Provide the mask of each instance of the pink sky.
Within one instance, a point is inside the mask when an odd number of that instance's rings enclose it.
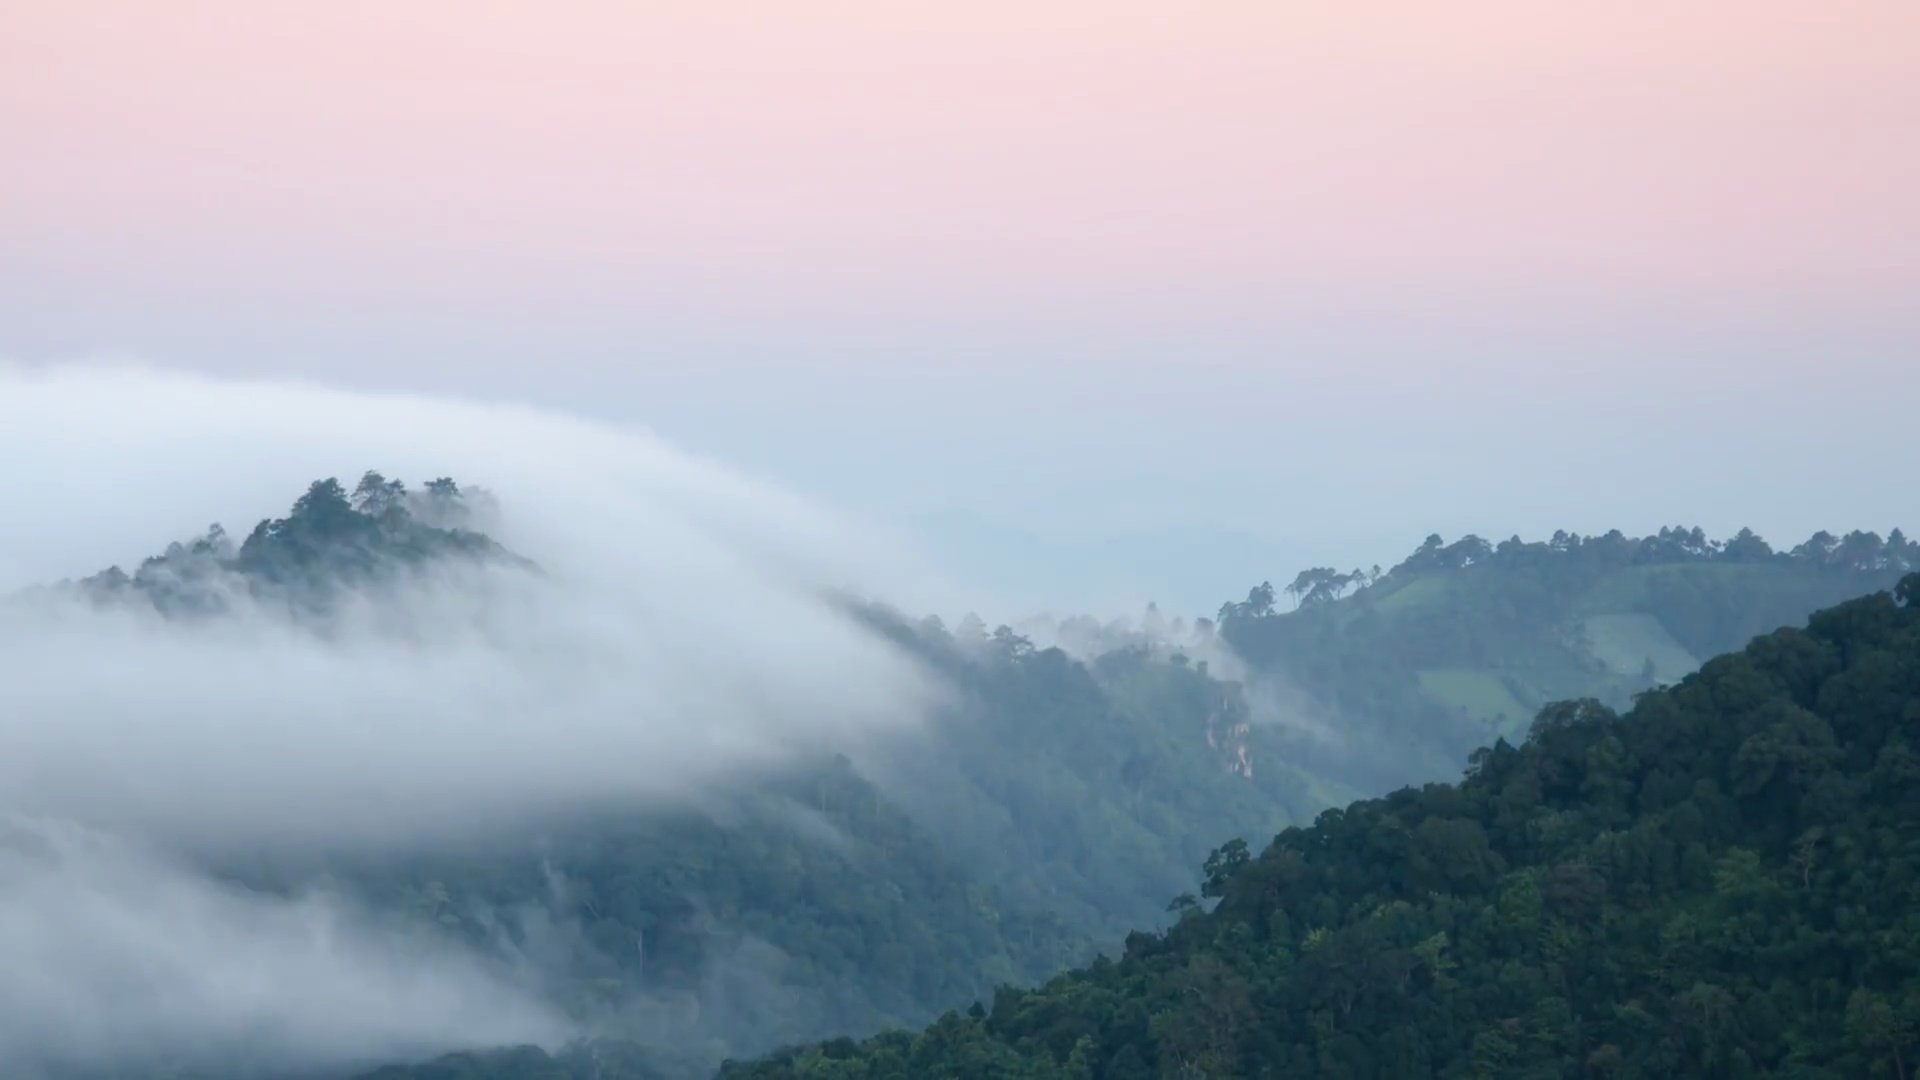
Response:
[[[1283,3],[632,0],[601,3],[10,0],[0,18],[0,362],[122,350],[185,366],[528,400],[649,423],[680,443],[891,519],[1053,530],[1068,546],[989,567],[1024,574],[1037,596],[1074,576],[1097,544],[1122,576],[1085,594],[1188,596],[1199,611],[1296,562],[1390,560],[1428,532],[1652,529],[1678,520],[1799,537],[1817,528],[1889,527],[1908,501],[1869,464],[1901,455],[1920,377],[1920,4],[1911,0]],[[1237,556],[1195,556],[1209,533],[1249,537]],[[1114,537],[1135,526],[1163,537],[1126,549]],[[1124,576],[1164,571],[1169,592]]]
[[[919,3],[119,3],[50,0],[10,4],[0,35],[0,268],[50,289],[165,299],[177,292],[475,303],[622,305],[647,296],[718,311],[794,308],[924,313],[960,299],[1018,310],[1253,308],[1295,290],[1359,297],[1401,289],[1669,301],[1676,297],[1886,309],[1920,287],[1920,6],[1908,1],[1675,0],[1661,3]]]

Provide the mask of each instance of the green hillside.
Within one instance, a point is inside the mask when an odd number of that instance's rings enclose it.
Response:
[[[1884,539],[1873,533],[1819,534],[1789,551],[1778,552],[1747,530],[1726,541],[1709,541],[1699,529],[1673,529],[1635,540],[1615,532],[1589,539],[1562,533],[1543,543],[1511,539],[1496,546],[1470,536],[1448,545],[1435,535],[1391,571],[1338,573],[1326,568],[1304,571],[1283,591],[1298,603],[1288,610],[1266,583],[1221,610],[1217,634],[1249,667],[1252,690],[1284,690],[1284,700],[1305,700],[1311,728],[1335,732],[1335,739],[1295,737],[1277,752],[1296,766],[1359,789],[1377,791],[1450,773],[1477,745],[1513,732],[1547,702],[1588,696],[1620,708],[1638,691],[1675,681],[1697,667],[1699,659],[1739,647],[1755,635],[1800,622],[1813,610],[1889,585],[1920,564],[1920,549],[1897,530]]]
[[[732,1080],[1245,1077],[1411,1078],[1416,1077],[1907,1077],[1920,1045],[1920,755],[1920,574],[1897,589],[1851,601],[1712,661],[1674,687],[1643,694],[1624,716],[1591,699],[1545,709],[1519,747],[1502,740],[1476,753],[1461,783],[1428,785],[1324,813],[1312,827],[1286,829],[1258,855],[1231,843],[1208,860],[1205,894],[1218,905],[1190,913],[1168,933],[1132,935],[1122,956],[944,1017],[925,1031],[811,1046],[723,1070]]]
[[[1615,612],[1585,616],[1578,623],[1585,650],[1604,665],[1609,673],[1616,676],[1642,678],[1650,677],[1657,683],[1673,683],[1699,666],[1699,660],[1676,640],[1656,616],[1643,612]]]

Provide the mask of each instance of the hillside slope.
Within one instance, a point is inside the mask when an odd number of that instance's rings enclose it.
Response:
[[[417,1075],[527,1075],[532,1062],[566,1075],[691,1077],[778,1044],[924,1023],[944,1010],[1084,961],[1131,929],[1157,930],[1186,910],[1201,862],[1216,889],[1243,849],[1221,840],[1266,837],[1343,799],[1343,782],[1374,785],[1401,773],[1442,774],[1442,760],[1504,729],[1550,691],[1621,701],[1649,681],[1680,675],[1716,636],[1793,611],[1848,581],[1883,579],[1912,554],[1898,534],[1866,562],[1851,537],[1848,556],[1686,554],[1621,556],[1611,542],[1510,547],[1503,556],[1435,546],[1349,596],[1304,589],[1299,611],[1275,613],[1270,589],[1224,611],[1218,639],[1123,635],[1080,660],[1007,629],[912,620],[863,601],[846,601],[854,615],[932,672],[952,692],[913,738],[817,752],[689,805],[558,818],[455,851],[235,857],[219,868],[231,881],[288,895],[325,878],[392,919],[457,940],[514,966],[595,1036],[551,1059],[535,1051],[456,1056]],[[237,547],[218,528],[125,574],[114,569],[78,584],[94,602],[148,604],[169,618],[215,618],[243,594],[321,630],[336,604],[378,596],[387,585],[466,563],[541,572],[479,531],[499,508],[445,480],[417,493],[372,473],[350,494],[334,481],[317,482],[285,518],[263,522]],[[1340,705],[1339,743],[1317,741],[1258,715],[1282,681],[1305,701]],[[1189,655],[1221,657],[1220,638],[1251,660],[1252,697]]]
[[[1165,897],[1193,887],[1192,868],[1223,835],[1265,835],[1323,805],[1306,780],[1277,765],[1255,778],[1236,766],[1248,725],[1239,690],[1183,657],[1132,649],[1087,664],[1010,632],[909,621],[875,606],[851,600],[855,615],[934,675],[950,693],[910,736],[845,747],[824,746],[678,804],[553,815],[450,847],[223,851],[214,869],[226,881],[288,897],[324,881],[392,922],[460,942],[514,970],[598,1037],[591,1050],[676,1077],[707,1075],[720,1060],[792,1041],[920,1023],[1006,983],[1029,983],[1087,958],[1131,927],[1165,921]],[[397,621],[412,633],[439,632],[441,590],[476,590],[448,611],[485,610],[492,571],[542,576],[542,569],[481,531],[501,508],[445,479],[417,491],[371,472],[352,491],[332,479],[314,482],[285,516],[261,522],[237,545],[219,526],[123,572],[118,568],[13,601],[75,600],[157,614],[153,630],[260,612],[325,638],[336,620],[423,601],[437,618]]]
[[[1708,657],[1738,648],[1755,635],[1802,622],[1813,610],[1890,585],[1920,565],[1920,548],[1896,530],[1885,540],[1873,533],[1819,534],[1790,551],[1778,552],[1747,530],[1726,541],[1709,541],[1699,529],[1673,529],[1635,540],[1616,532],[1592,539],[1560,533],[1547,542],[1491,544],[1471,536],[1446,545],[1435,535],[1392,571],[1338,573],[1325,568],[1302,572],[1285,590],[1299,605],[1285,611],[1268,584],[1221,610],[1217,633],[1250,668],[1249,682],[1283,691],[1299,724],[1282,753],[1292,762],[1324,778],[1370,792],[1453,774],[1473,749],[1501,736],[1516,737],[1538,709],[1550,701],[1588,697],[1622,708],[1637,691],[1678,680]]]
[[[1462,1077],[1907,1077],[1920,1033],[1920,621],[1920,574],[1896,589],[1851,601],[1713,660],[1675,686],[1641,695],[1624,717],[1591,699],[1546,708],[1519,747],[1502,740],[1476,753],[1466,777],[1328,811],[1311,827],[1286,829],[1258,856],[1232,843],[1208,860],[1210,911],[1195,909],[1168,933],[1133,935],[1122,958],[1063,976],[1036,990],[1002,990],[989,1008],[949,1014],[924,1032],[825,1044],[724,1070],[732,1079],[835,1078]]]

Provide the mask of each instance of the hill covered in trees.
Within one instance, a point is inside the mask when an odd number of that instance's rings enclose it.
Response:
[[[1280,612],[1267,585],[1222,611],[1218,624],[1148,618],[1135,627],[1079,619],[1015,629],[908,617],[867,600],[836,598],[848,615],[892,643],[951,691],[912,739],[818,750],[683,805],[580,814],[449,851],[274,853],[225,860],[219,872],[249,888],[290,895],[323,878],[387,917],[510,962],[591,1036],[552,1057],[535,1050],[477,1052],[378,1076],[697,1076],[781,1044],[920,1025],[955,1007],[1037,982],[1129,937],[1127,959],[1003,1001],[1049,1001],[1059,987],[1099,987],[1114,1002],[1139,989],[1131,1059],[1104,1027],[1082,1028],[1055,1062],[1001,1031],[1005,1012],[940,1020],[960,1057],[918,1054],[906,1075],[1141,1075],[1243,1075],[1160,1050],[1163,1002],[1110,972],[1169,979],[1152,957],[1220,960],[1192,978],[1265,985],[1195,942],[1235,908],[1203,914],[1191,891],[1222,897],[1248,861],[1246,845],[1404,777],[1442,776],[1475,747],[1522,730],[1507,713],[1560,697],[1596,699],[1579,714],[1596,717],[1654,683],[1677,680],[1721,639],[1800,620],[1818,605],[1890,580],[1914,558],[1906,540],[1817,542],[1777,555],[1748,534],[1722,546],[1671,530],[1646,541],[1556,539],[1543,545],[1430,542],[1390,574],[1305,573],[1293,584],[1298,608]],[[67,585],[96,603],[146,606],[167,619],[217,619],[242,601],[284,611],[321,632],[336,607],[469,566],[543,573],[486,533],[503,510],[484,494],[441,479],[418,491],[371,472],[352,491],[328,479],[235,545],[219,526],[140,565]],[[864,1048],[845,1040],[754,1067],[825,1076],[880,1076],[919,1042],[891,1035]],[[1336,896],[1302,932],[1341,930],[1349,904]],[[1492,685],[1507,694],[1493,714],[1457,701]],[[1427,826],[1423,817],[1405,829],[1466,835],[1469,825]],[[1290,964],[1312,951],[1290,938]]]
[[[368,471],[350,494],[336,478],[315,481],[283,518],[261,520],[237,546],[222,525],[214,524],[199,538],[170,544],[163,553],[144,559],[132,575],[115,565],[77,584],[97,601],[147,603],[168,617],[221,614],[239,599],[268,603],[302,615],[323,614],[343,592],[397,582],[405,576],[456,561],[499,562],[530,569],[533,565],[472,528],[493,511],[492,498],[483,492],[463,492],[453,478],[432,479],[421,491],[410,491],[403,482]]]
[[[1891,585],[1920,564],[1920,548],[1896,529],[1885,539],[1873,533],[1817,534],[1791,550],[1777,551],[1747,529],[1724,541],[1709,540],[1700,529],[1670,528],[1648,537],[1555,535],[1548,541],[1490,543],[1472,535],[1447,544],[1434,535],[1391,571],[1303,570],[1282,591],[1265,582],[1219,612],[1216,633],[1249,668],[1248,681],[1280,700],[1295,720],[1282,756],[1319,777],[1372,793],[1453,773],[1473,749],[1500,736],[1515,737],[1548,702],[1590,696],[1618,709],[1641,690],[1676,681],[1709,657],[1738,648],[1755,635],[1802,622],[1812,610]]]
[[[708,1075],[720,1060],[827,1034],[917,1024],[1006,983],[1029,983],[1084,959],[1131,927],[1165,919],[1165,897],[1191,887],[1192,866],[1225,835],[1266,834],[1325,805],[1311,781],[1277,765],[1255,777],[1234,766],[1250,727],[1240,691],[1183,654],[1133,647],[1085,662],[1001,628],[910,619],[865,601],[839,598],[847,614],[926,669],[949,691],[913,738],[817,750],[676,804],[578,813],[441,851],[414,847],[223,853],[214,867],[226,881],[288,897],[322,879],[383,916],[509,963],[597,1037],[590,1053],[675,1077]],[[418,491],[372,472],[351,490],[331,478],[313,483],[284,516],[260,522],[237,544],[219,525],[124,572],[117,567],[53,591],[193,625],[237,614],[280,613],[324,638],[337,615],[415,597],[418,585],[458,589],[485,584],[473,568],[543,575],[536,563],[494,541],[483,528],[503,510],[482,494],[441,479]]]
[[[1920,1042],[1920,754],[1920,574],[1883,591],[1816,614],[1805,628],[1777,630],[1668,687],[1641,694],[1623,715],[1592,699],[1558,703],[1539,714],[1518,746],[1503,739],[1475,753],[1466,776],[1327,811],[1310,827],[1285,829],[1260,853],[1230,842],[1208,859],[1204,895],[1171,930],[1130,936],[1123,955],[945,1017],[924,1031],[821,1044],[722,1070],[732,1080],[921,1078],[1378,1077],[1908,1077]]]

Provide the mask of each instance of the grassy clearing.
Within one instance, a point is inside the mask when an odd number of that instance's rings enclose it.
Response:
[[[1388,614],[1398,614],[1421,608],[1435,606],[1445,601],[1455,583],[1443,575],[1430,575],[1417,577],[1382,596],[1372,599],[1372,607],[1377,611]]]
[[[1483,671],[1462,668],[1422,669],[1417,675],[1422,691],[1448,709],[1461,711],[1485,724],[1496,733],[1510,735],[1524,730],[1531,721],[1534,712],[1516,698],[1502,680]]]
[[[1657,619],[1649,615],[1616,613],[1589,616],[1581,622],[1591,652],[1617,674],[1632,676],[1640,674],[1651,660],[1656,680],[1662,682],[1675,681],[1696,669],[1700,662],[1676,640]]]

